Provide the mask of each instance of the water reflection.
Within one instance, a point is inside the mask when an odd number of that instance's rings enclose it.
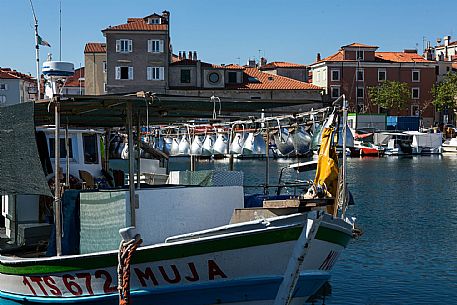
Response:
[[[457,208],[457,156],[447,156],[364,158],[348,159],[348,182],[355,201],[349,212],[351,216],[357,217],[358,225],[364,230],[364,235],[350,243],[333,270],[331,281],[332,286],[331,295],[325,296],[325,305],[382,304],[457,304],[457,298]],[[245,184],[258,185],[265,183],[265,160],[235,160],[235,170],[243,170],[245,177]],[[294,159],[270,160],[270,184],[278,181],[281,168],[298,160]],[[198,169],[218,168],[224,170],[228,169],[228,161],[199,161]],[[284,174],[287,180],[299,179],[304,180],[314,178],[312,173],[297,175],[293,170]],[[189,164],[184,160],[180,160],[181,164],[170,164],[170,168],[187,169]],[[263,192],[260,187],[249,192]]]

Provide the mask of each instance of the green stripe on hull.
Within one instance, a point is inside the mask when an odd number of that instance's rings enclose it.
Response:
[[[340,231],[335,230],[327,227],[320,226],[316,234],[315,238],[321,240],[340,245],[344,247],[346,247],[350,240],[351,240],[352,236]]]
[[[253,233],[240,236],[234,236],[212,240],[199,241],[183,244],[165,244],[164,246],[155,248],[140,248],[133,257],[133,264],[139,264],[143,263],[182,258],[210,253],[272,244],[297,240],[302,230],[302,227],[294,227]],[[33,261],[16,261],[10,264],[0,263],[0,273],[22,275],[46,274],[85,270],[98,269],[117,266],[117,252],[91,256],[68,258],[63,258],[45,262],[39,260]],[[337,244],[345,247],[350,240],[351,236],[339,231],[321,226],[318,230],[316,238],[322,240]]]

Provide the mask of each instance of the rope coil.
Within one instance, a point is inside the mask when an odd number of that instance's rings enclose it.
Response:
[[[122,240],[119,247],[118,258],[118,267],[117,269],[118,275],[119,305],[126,305],[130,304],[130,265],[133,254],[143,241],[139,233],[134,238],[128,241]]]

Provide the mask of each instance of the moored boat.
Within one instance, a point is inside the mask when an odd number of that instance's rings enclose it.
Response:
[[[122,100],[115,97],[92,98],[94,102],[89,104],[81,97],[82,103],[53,101],[56,106],[56,118],[62,111],[68,124],[85,125],[94,120],[94,116],[110,116],[127,108],[129,171],[128,189],[84,190],[79,192],[79,210],[73,228],[81,227],[74,242],[80,249],[72,253],[62,253],[62,239],[79,231],[71,229],[62,234],[60,186],[55,188],[56,233],[50,242],[55,242],[57,254],[45,258],[41,252],[23,254],[18,250],[11,256],[0,256],[0,300],[7,304],[58,303],[89,304],[113,304],[118,298],[118,287],[123,295],[128,290],[129,301],[175,305],[188,304],[202,305],[211,304],[301,304],[329,279],[331,269],[352,236],[353,223],[344,216],[347,206],[346,183],[338,188],[338,169],[334,136],[336,119],[331,118],[324,129],[315,181],[305,197],[296,198],[295,205],[285,207],[286,214],[269,205],[254,211],[243,207],[243,186],[229,185],[202,187],[178,186],[138,187],[134,181],[134,151],[131,113],[133,107],[145,107],[143,98]],[[21,121],[4,120],[5,128],[0,128],[0,138],[6,140],[9,129],[30,133],[24,126],[27,121],[33,131],[33,112],[38,115],[34,123],[48,120],[47,102],[1,109],[0,116],[15,118],[22,114]],[[29,167],[36,179],[18,184],[2,184],[2,191],[13,197],[20,193],[43,195],[50,195],[50,191],[42,180],[37,169],[41,166],[34,163],[35,168]],[[126,252],[117,249],[117,230],[134,227],[125,231],[123,244],[139,246],[136,251]],[[54,171],[60,177],[60,150],[56,146]],[[74,112],[74,108],[85,112],[87,106],[93,116],[87,119]],[[127,255],[131,259],[127,269],[117,269]],[[105,127],[112,127],[113,121],[100,120]],[[17,137],[9,137],[14,148]],[[60,138],[57,124],[55,138]],[[345,173],[345,162],[343,157],[342,173]],[[335,109],[335,116],[342,111]],[[29,158],[32,163],[39,159]],[[149,108],[149,119],[153,112]]]
[[[457,153],[457,138],[453,138],[446,140],[442,145],[442,152],[445,153]]]

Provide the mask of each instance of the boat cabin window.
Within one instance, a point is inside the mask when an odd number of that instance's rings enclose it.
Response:
[[[82,135],[83,139],[84,163],[87,164],[98,164],[98,150],[97,135],[95,134],[84,134]]]
[[[60,154],[61,158],[65,158],[67,157],[67,153],[66,149],[65,140],[66,139],[62,138],[60,140]],[[50,158],[55,158],[55,139],[53,138],[49,138],[49,144]],[[72,140],[70,137],[69,140],[69,158],[73,158],[72,144]]]

